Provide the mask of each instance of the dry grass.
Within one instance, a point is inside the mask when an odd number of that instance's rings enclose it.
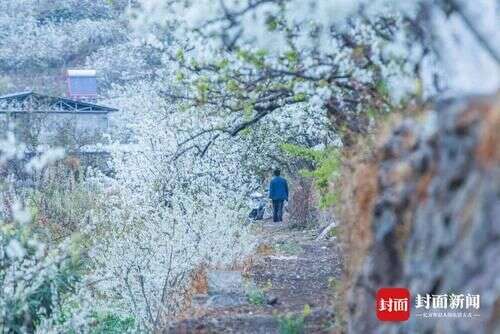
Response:
[[[348,257],[350,271],[355,271],[358,267],[360,260],[364,255],[371,242],[372,237],[371,228],[371,222],[372,214],[375,203],[375,197],[377,193],[377,164],[361,163],[352,173],[349,178],[344,178],[343,185],[345,200],[341,210],[341,220],[342,224],[340,229],[344,248]]]
[[[271,245],[267,243],[263,243],[259,244],[256,250],[257,255],[266,256],[272,255],[275,251],[274,247]]]
[[[207,271],[205,266],[201,266],[200,268],[193,273],[192,278],[190,291],[194,294],[206,294],[208,291],[208,286]]]
[[[344,253],[344,257],[346,281],[350,281],[353,273],[357,272],[361,263],[372,241],[372,214],[378,189],[377,175],[378,171],[378,148],[376,143],[383,141],[378,139],[387,137],[387,127],[383,127],[378,131],[368,136],[358,138],[356,144],[343,152],[341,176],[333,187],[341,189],[337,211],[339,219],[339,235]]]
[[[344,261],[344,272],[343,277],[334,291],[334,308],[336,316],[336,332],[340,333],[345,331],[347,316],[347,294],[353,281],[355,274],[359,269],[372,240],[371,225],[371,220],[377,189],[377,163],[373,148],[373,138],[366,138],[357,142],[351,149],[344,152],[340,179],[331,187],[341,190],[337,207],[337,215],[339,219],[338,235],[342,246]]]
[[[255,262],[255,257],[253,256],[248,256],[242,260],[237,261],[227,268],[223,268],[234,271],[239,271],[241,272],[243,276],[249,276],[251,269],[253,266]]]
[[[474,121],[480,117],[484,119],[481,125],[481,131],[479,143],[476,152],[476,156],[479,162],[483,167],[488,168],[499,165],[500,163],[500,94],[498,94],[493,103],[487,103],[484,105],[480,105],[474,108],[471,108],[472,112],[469,113]]]

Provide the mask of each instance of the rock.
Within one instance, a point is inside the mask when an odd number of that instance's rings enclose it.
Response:
[[[191,300],[191,305],[195,308],[204,307],[204,306],[209,298],[209,296],[205,294],[194,294]]]
[[[206,301],[205,306],[207,308],[223,308],[239,306],[249,304],[245,295],[235,294],[222,294],[220,295],[213,295]]]
[[[245,292],[244,280],[240,272],[234,271],[212,271],[208,273],[208,295],[223,294],[244,294]]]
[[[406,333],[410,332],[433,333],[500,333],[500,325],[497,319],[500,302],[499,263],[500,246],[500,96],[444,101],[423,122],[407,121],[395,129],[373,162],[377,169],[377,190],[371,221],[373,240],[368,252],[348,294],[349,333]],[[408,322],[384,324],[376,319],[374,294],[380,287],[406,287],[410,289],[413,305],[416,294],[477,294],[481,295],[480,316],[472,318],[451,318],[441,317],[424,319],[412,316]]]

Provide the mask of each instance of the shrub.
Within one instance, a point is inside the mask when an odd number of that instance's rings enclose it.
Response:
[[[337,178],[338,178],[341,165],[341,155],[339,150],[334,148],[320,149],[309,148],[290,144],[282,144],[282,150],[291,156],[306,160],[312,163],[312,168],[300,170],[303,176],[312,178],[316,187],[320,193],[320,207],[325,208],[333,204],[337,199],[336,193],[331,191],[330,186],[331,182]]]
[[[127,316],[124,317],[116,314],[111,313],[107,313],[103,315],[94,315],[95,320],[95,324],[91,330],[91,334],[120,334],[124,333],[131,332],[135,329],[135,321],[133,317]]]
[[[250,303],[254,305],[264,305],[266,302],[266,295],[264,291],[260,289],[256,288],[254,288],[247,292],[247,298]]]
[[[39,332],[64,332],[85,330],[88,318],[84,308],[85,300],[81,285],[83,264],[81,260],[79,246],[70,238],[62,239],[59,244],[44,243],[38,229],[33,223],[31,213],[20,196],[23,192],[18,189],[15,177],[0,178],[0,199],[3,204],[0,219],[0,327],[3,332],[14,333]],[[23,158],[23,146],[17,144],[11,135],[6,141],[0,140],[0,169],[9,165],[11,161],[14,165]],[[61,156],[49,150],[28,161],[27,165],[39,171]],[[9,168],[5,168],[4,172],[9,173]]]
[[[0,311],[2,315],[2,326],[12,332],[32,332],[43,322],[49,321],[55,323],[64,322],[63,307],[68,296],[76,294],[79,280],[80,282],[82,265],[78,252],[72,251],[70,239],[57,246],[46,245],[39,241],[29,222],[14,221],[9,223],[3,222],[0,231],[0,287],[2,294],[0,301]]]
[[[53,166],[46,171],[44,177],[38,182],[37,187],[29,192],[27,198],[27,203],[33,215],[33,219],[37,226],[47,231],[46,235],[48,239],[56,242],[62,240],[81,228],[82,224],[89,219],[90,213],[102,209],[102,198],[100,189],[90,183],[83,180],[77,181],[67,170],[65,166],[60,164],[57,166]]]
[[[290,314],[278,317],[279,329],[280,334],[301,334],[305,332],[305,318],[310,315],[311,311],[309,305],[305,305],[302,314],[298,315]]]

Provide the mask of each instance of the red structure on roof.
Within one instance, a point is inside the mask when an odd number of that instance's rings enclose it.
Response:
[[[97,97],[97,91],[96,70],[82,70],[72,69],[66,71],[67,92],[67,96],[75,100],[95,100]]]

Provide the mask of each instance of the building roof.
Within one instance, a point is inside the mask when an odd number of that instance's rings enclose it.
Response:
[[[36,93],[32,91],[24,91],[0,96],[0,113],[13,112],[59,112],[66,113],[70,112],[81,113],[105,113],[118,111],[117,109],[96,104],[62,97],[57,97],[46,95]]]

